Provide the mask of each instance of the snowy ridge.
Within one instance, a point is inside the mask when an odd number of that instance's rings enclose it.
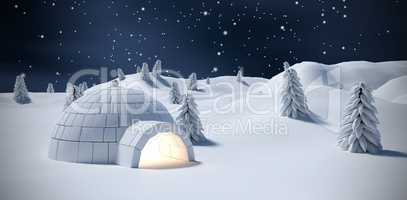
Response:
[[[312,62],[304,62],[296,64],[292,66],[297,72],[305,89],[311,86],[326,86],[338,88],[341,87],[347,90],[351,88],[353,84],[363,80],[373,90],[378,88],[388,81],[398,77],[407,75],[407,61],[396,61],[375,63],[363,61],[355,61],[353,62],[346,62],[333,65],[328,65]],[[282,74],[278,74],[269,81],[269,87],[273,88],[275,84],[279,84]],[[259,91],[263,90],[267,91],[267,88],[260,88]]]
[[[397,103],[407,104],[407,97],[406,99],[407,91],[407,76],[403,76],[396,78],[389,81],[380,87],[373,93],[375,97],[379,97],[380,98],[386,100],[390,102]]]

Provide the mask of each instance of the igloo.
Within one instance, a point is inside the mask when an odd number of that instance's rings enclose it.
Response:
[[[167,109],[158,101],[153,99],[142,91],[120,87],[116,84],[105,84],[89,90],[81,97],[64,110],[62,117],[57,123],[52,133],[49,148],[49,158],[55,160],[79,163],[102,164],[117,164],[128,167],[161,168],[159,167],[185,165],[194,160],[194,154],[191,142],[179,131]],[[156,140],[160,140],[155,145],[160,155],[154,152],[154,144]],[[162,137],[167,138],[162,141]],[[167,149],[166,153],[162,149]]]
[[[192,144],[188,137],[184,137],[179,134],[173,134],[181,132],[177,128],[170,123],[153,121],[141,121],[128,128],[119,143],[117,163],[123,166],[131,167],[150,168],[170,168],[184,166],[190,161],[194,160],[194,156]]]

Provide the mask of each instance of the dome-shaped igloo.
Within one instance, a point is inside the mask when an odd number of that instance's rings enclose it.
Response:
[[[49,158],[63,161],[83,163],[108,164],[116,163],[118,144],[127,128],[138,121],[158,121],[173,124],[173,119],[166,108],[159,102],[153,99],[140,90],[129,89],[118,86],[114,84],[104,84],[88,91],[82,96],[65,109],[63,114],[52,133],[49,149]]]

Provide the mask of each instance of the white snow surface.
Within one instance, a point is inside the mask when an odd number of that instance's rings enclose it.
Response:
[[[13,102],[11,93],[0,94],[0,161],[0,199],[10,200],[85,199],[138,199],[192,199],[196,200],[221,199],[334,199],[405,200],[407,196],[407,140],[406,105],[375,98],[380,123],[378,127],[382,135],[382,143],[385,150],[382,155],[354,154],[344,152],[335,146],[339,125],[341,107],[348,101],[348,89],[354,82],[364,81],[373,89],[379,88],[389,81],[407,74],[407,61],[378,63],[358,62],[343,63],[331,66],[308,62],[293,65],[304,84],[310,110],[314,112],[316,123],[279,117],[272,85],[282,74],[270,79],[243,77],[247,85],[237,82],[234,76],[228,76],[211,78],[211,84],[207,85],[203,79],[198,82],[199,86],[203,91],[193,93],[200,110],[205,135],[216,145],[195,146],[195,157],[199,164],[186,168],[159,170],[134,169],[111,165],[95,165],[61,162],[48,159],[47,154],[51,131],[62,112],[65,99],[65,94],[30,93],[33,103],[25,105],[20,105]],[[160,82],[155,89],[139,81],[136,75],[127,75],[121,86],[142,88],[157,98],[166,105],[173,116],[177,116],[179,105],[170,104],[168,98],[169,87]],[[180,86],[184,86],[182,79],[163,77],[167,82],[179,81]],[[341,72],[347,72],[338,78],[336,71],[342,66]],[[322,77],[321,69],[329,70],[328,76]],[[344,85],[342,91],[337,87],[339,83]]]

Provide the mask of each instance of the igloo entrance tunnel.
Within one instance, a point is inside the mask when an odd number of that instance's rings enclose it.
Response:
[[[118,164],[124,166],[136,168],[157,168],[176,167],[188,165],[194,158],[193,148],[189,139],[182,134],[174,124],[174,120],[165,107],[159,102],[153,99],[140,90],[128,89],[119,86],[106,84],[91,89],[83,96],[67,107],[52,133],[49,148],[49,158],[55,160],[79,163],[104,164]]]

